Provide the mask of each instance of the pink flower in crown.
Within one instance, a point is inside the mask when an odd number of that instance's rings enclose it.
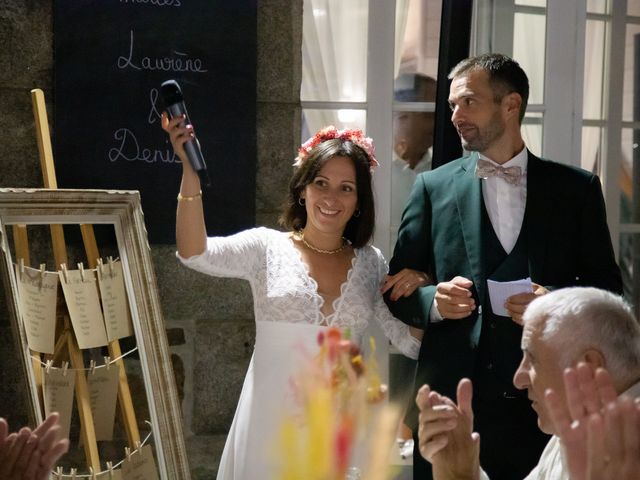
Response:
[[[314,136],[301,145],[298,151],[298,154],[293,165],[297,167],[301,166],[306,157],[308,156],[312,149],[325,141],[338,138],[346,141],[350,141],[362,148],[367,154],[369,158],[371,171],[380,164],[375,157],[375,149],[371,137],[365,137],[362,131],[358,129],[348,129],[338,130],[335,126],[331,125],[323,128],[317,132]]]

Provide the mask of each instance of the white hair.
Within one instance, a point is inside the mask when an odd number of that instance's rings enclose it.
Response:
[[[623,298],[607,291],[594,288],[575,287],[557,290],[536,299],[528,306],[523,317],[524,323],[539,320],[544,321],[540,339],[549,342],[559,353],[563,368],[574,365],[582,353],[591,348],[598,350],[604,356],[605,366],[614,380],[621,383],[636,379],[640,371],[640,323],[635,319],[630,307]]]

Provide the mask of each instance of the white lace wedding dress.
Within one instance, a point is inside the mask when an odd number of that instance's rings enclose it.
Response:
[[[188,259],[178,257],[186,266],[210,275],[245,279],[250,282],[253,294],[256,325],[256,340],[255,347],[220,463],[217,480],[267,480],[273,478],[275,465],[278,430],[282,416],[292,404],[290,379],[300,366],[304,353],[313,355],[317,349],[317,333],[328,325],[350,330],[352,340],[359,344],[370,320],[375,319],[390,340],[402,353],[416,360],[421,344],[410,334],[407,326],[393,317],[387,308],[379,291],[387,266],[381,254],[375,247],[369,246],[355,250],[355,256],[346,280],[341,287],[341,294],[333,303],[333,313],[325,316],[321,311],[324,300],[318,293],[316,282],[309,276],[307,268],[288,234],[265,228],[256,228],[227,237],[208,238],[206,252]]]

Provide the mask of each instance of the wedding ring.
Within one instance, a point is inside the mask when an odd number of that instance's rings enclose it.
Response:
[[[405,285],[405,288],[408,288],[406,289],[410,288],[411,285],[408,281]]]

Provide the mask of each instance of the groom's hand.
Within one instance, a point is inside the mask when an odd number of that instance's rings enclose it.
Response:
[[[544,287],[533,282],[533,291],[531,292],[521,293],[510,296],[506,301],[505,306],[511,317],[514,322],[522,326],[523,322],[522,317],[528,305],[537,297],[548,293],[548,290]]]
[[[437,285],[434,304],[443,319],[460,319],[468,317],[475,308],[475,302],[470,289],[474,283],[470,280],[460,276],[456,276],[450,281],[446,282],[442,282]]]

